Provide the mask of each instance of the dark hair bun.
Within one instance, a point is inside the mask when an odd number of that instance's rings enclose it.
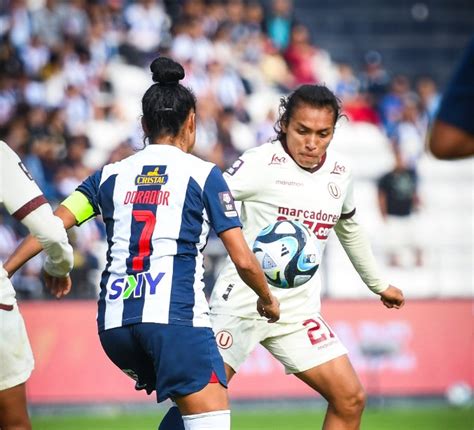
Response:
[[[178,63],[169,58],[165,57],[157,57],[152,63],[150,67],[152,74],[152,78],[154,82],[164,85],[176,85],[185,77],[185,73],[183,67]]]

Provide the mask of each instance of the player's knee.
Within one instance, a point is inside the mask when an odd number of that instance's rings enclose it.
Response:
[[[333,403],[333,407],[337,413],[339,415],[347,417],[360,417],[365,407],[366,401],[366,394],[362,387],[360,387],[345,396],[339,397],[337,401]]]

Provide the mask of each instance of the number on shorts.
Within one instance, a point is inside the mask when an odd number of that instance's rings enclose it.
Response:
[[[308,328],[307,333],[310,341],[313,346],[324,341],[327,339],[326,333],[321,333],[318,337],[318,332],[321,328],[321,323],[327,328],[330,339],[335,337],[333,333],[327,325],[322,319],[319,319],[320,322],[314,319],[309,319],[305,321],[304,320],[303,325]]]

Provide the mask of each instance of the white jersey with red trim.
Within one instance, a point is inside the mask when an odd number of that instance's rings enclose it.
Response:
[[[353,196],[351,171],[345,160],[335,151],[328,151],[321,164],[311,172],[298,166],[285,150],[280,142],[271,142],[247,151],[225,172],[224,176],[236,201],[241,202],[241,219],[244,226],[243,231],[250,248],[261,229],[278,220],[288,219],[301,221],[311,229],[319,240],[321,254],[323,252],[330,231],[341,218],[350,218],[355,212],[355,205]],[[246,286],[240,278],[232,262],[228,259],[215,284],[210,301],[212,313],[234,315],[244,317],[258,318],[255,304],[256,298],[255,293]],[[321,281],[318,271],[311,280],[298,288],[286,289],[271,287],[273,293],[281,301],[281,322],[293,322],[320,311],[320,299]]]
[[[51,207],[30,174],[17,155],[5,142],[0,141],[0,202],[13,217],[24,224],[40,242],[47,254],[45,269],[50,274],[54,276],[66,276],[72,268],[73,252],[68,242],[66,232],[61,220],[53,215]],[[0,303],[10,305],[15,303],[15,291],[0,261]]]

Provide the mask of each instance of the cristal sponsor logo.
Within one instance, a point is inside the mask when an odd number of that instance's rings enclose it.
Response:
[[[165,272],[159,272],[155,277],[149,272],[142,272],[137,274],[115,279],[110,286],[111,292],[109,292],[109,300],[115,300],[121,297],[124,300],[131,298],[139,298],[144,296],[148,290],[148,295],[155,295],[157,291],[157,286],[165,275]]]
[[[139,203],[144,204],[163,205],[168,206],[170,193],[169,191],[155,190],[148,191],[127,191],[123,203],[126,204],[137,204]]]
[[[225,330],[220,330],[216,335],[216,341],[218,345],[221,349],[227,349],[231,347],[233,343],[233,338],[231,334],[227,331]]]
[[[337,160],[334,165],[333,170],[329,173],[333,174],[337,174],[339,175],[345,173],[346,169],[344,165],[341,165],[337,163]]]
[[[287,160],[285,156],[278,157],[277,154],[273,154],[272,158],[268,165],[280,165],[286,163]]]
[[[156,167],[153,171],[149,172],[145,175],[140,175],[136,176],[135,181],[135,185],[165,185],[168,180],[168,174],[159,174],[159,167]]]

